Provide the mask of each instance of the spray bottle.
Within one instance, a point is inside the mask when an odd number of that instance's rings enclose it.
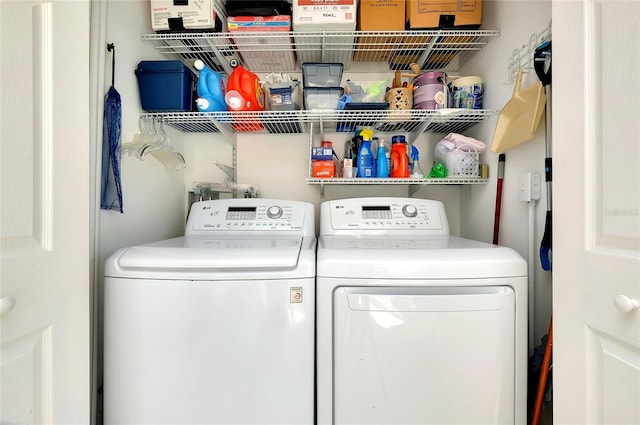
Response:
[[[364,178],[369,178],[376,177],[376,168],[375,159],[372,150],[371,143],[371,139],[373,135],[373,131],[369,129],[364,129],[359,132],[363,139],[358,152],[357,164],[358,172],[358,176]]]
[[[201,60],[195,60],[194,67],[199,71],[199,75],[197,85],[197,92],[198,96],[196,103],[198,110],[202,112],[221,111],[227,110],[226,104],[224,99],[225,93],[224,81],[221,75],[209,67]]]

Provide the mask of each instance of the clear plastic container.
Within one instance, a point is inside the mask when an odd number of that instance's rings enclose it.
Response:
[[[343,71],[343,63],[316,63],[310,62],[302,64],[303,72],[303,83],[304,87],[337,87],[341,86],[341,83]]]
[[[338,107],[338,102],[344,91],[343,87],[306,87],[303,89],[305,109],[310,110],[336,110]]]

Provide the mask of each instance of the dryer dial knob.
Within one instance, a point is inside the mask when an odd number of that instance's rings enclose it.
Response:
[[[417,210],[415,206],[411,205],[405,205],[402,207],[402,211],[403,213],[406,217],[410,217],[412,218],[417,216]]]
[[[281,217],[283,213],[283,211],[281,207],[277,206],[272,206],[268,208],[267,212],[267,216],[272,219],[276,219]]]

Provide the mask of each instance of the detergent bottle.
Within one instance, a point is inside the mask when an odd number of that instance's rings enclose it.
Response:
[[[387,154],[385,146],[385,141],[382,137],[378,141],[377,155],[376,160],[377,164],[376,171],[376,176],[380,178],[389,178],[389,171],[387,158]]]
[[[234,59],[230,63],[234,69],[229,77],[227,85],[227,91],[224,97],[228,109],[232,111],[259,111],[264,110],[265,100],[264,92],[260,84],[258,76],[245,68]]]
[[[376,177],[376,166],[374,156],[371,145],[371,139],[373,134],[373,130],[361,130],[360,133],[362,140],[358,153],[357,164],[357,177],[368,178]]]
[[[224,81],[221,75],[209,67],[201,60],[195,60],[194,67],[199,71],[199,75],[197,85],[197,92],[198,96],[196,103],[198,110],[202,112],[221,111],[227,110],[224,96],[225,92]]]
[[[392,136],[391,163],[392,161],[391,177],[396,178],[409,178],[408,162],[405,137],[401,135]]]

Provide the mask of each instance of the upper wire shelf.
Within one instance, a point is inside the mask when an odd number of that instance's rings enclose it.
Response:
[[[394,110],[338,110],[316,111],[310,110],[282,111],[230,112],[180,112],[142,113],[141,117],[153,117],[165,124],[185,132],[222,133],[226,135],[241,133],[271,133],[276,134],[309,133],[313,124],[319,124],[324,132],[352,132],[358,129],[371,128],[380,132],[400,132],[419,133],[426,132],[435,133],[464,132],[467,128],[484,121],[491,116],[496,115],[498,111],[488,110],[454,109],[443,109],[439,110],[408,110],[404,111]]]
[[[343,63],[346,70],[354,72],[377,72],[389,70],[408,70],[411,63],[417,63],[422,70],[435,70],[456,71],[472,55],[483,48],[491,38],[501,35],[498,30],[421,30],[417,31],[343,31],[287,32],[274,33],[264,32],[200,33],[147,34],[141,36],[142,40],[153,42],[157,50],[165,55],[175,57],[191,67],[196,59],[200,59],[216,71],[229,74],[231,70],[230,61],[235,58],[245,67],[255,72],[300,72],[303,62],[330,62]]]

